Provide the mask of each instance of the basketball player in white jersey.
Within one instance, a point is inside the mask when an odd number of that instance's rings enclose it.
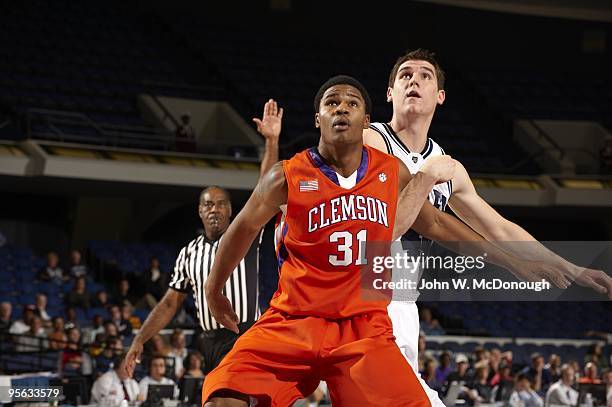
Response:
[[[444,82],[444,73],[432,53],[426,50],[418,49],[399,58],[391,71],[387,93],[387,101],[393,103],[393,115],[389,123],[372,123],[370,129],[364,130],[364,143],[401,159],[412,173],[416,172],[426,160],[446,153],[435,141],[427,136],[437,105],[442,105],[445,99]],[[516,242],[521,241],[534,241],[533,245],[521,245],[522,251],[527,246],[532,246],[532,253],[514,252],[517,256],[554,263],[568,285],[571,280],[612,297],[612,280],[603,271],[586,269],[570,263],[544,248],[524,229],[501,216],[478,195],[465,168],[458,162],[453,180],[435,186],[429,196],[429,201],[442,212],[448,204],[458,217],[488,241]],[[413,293],[396,293],[388,309],[392,321],[397,344],[412,367],[418,375],[418,356],[419,316]],[[413,230],[419,230],[416,221],[412,229],[401,238],[418,243],[416,248],[426,252],[430,243]],[[421,381],[434,406],[443,406],[436,393]],[[511,245],[504,245],[505,250],[512,251]]]

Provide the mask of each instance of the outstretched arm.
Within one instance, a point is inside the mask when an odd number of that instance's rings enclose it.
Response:
[[[566,280],[575,281],[580,285],[590,287],[596,291],[606,294],[612,300],[612,279],[602,271],[585,268],[575,265],[554,253],[540,243],[530,234],[520,226],[504,218],[479,196],[464,167],[459,162],[453,182],[455,190],[449,202],[450,207],[463,221],[489,241],[494,242],[503,242],[504,249],[522,259],[532,260],[545,262],[550,266],[555,268],[557,273]],[[516,242],[532,242],[528,244]]]
[[[260,169],[260,179],[268,172],[274,163],[278,162],[279,158],[279,138],[282,126],[283,108],[278,108],[277,102],[273,99],[269,99],[265,104],[263,114],[261,119],[257,118],[253,118],[253,120],[257,126],[257,131],[265,138],[265,147]]]
[[[282,161],[273,165],[270,171],[260,180],[248,201],[226,231],[220,244],[210,273],[205,284],[205,294],[208,305],[215,320],[228,329],[238,333],[237,316],[233,310],[229,301],[221,292],[227,280],[240,261],[247,253],[249,248],[260,230],[273,215],[278,212],[280,206],[287,203],[287,182],[283,170]]]

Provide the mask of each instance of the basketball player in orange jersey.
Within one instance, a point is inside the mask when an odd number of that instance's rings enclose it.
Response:
[[[407,229],[421,209],[429,191],[436,183],[448,180],[454,172],[454,161],[447,156],[434,161],[413,176],[399,160],[362,145],[362,131],[368,127],[371,102],[364,87],[354,78],[339,76],[331,79],[322,86],[315,99],[315,124],[322,131],[319,146],[299,153],[290,160],[276,164],[258,184],[249,200],[226,232],[205,287],[206,296],[211,312],[217,321],[231,330],[237,330],[235,315],[229,299],[222,292],[227,279],[263,224],[286,204],[285,256],[281,265],[279,288],[271,302],[271,307],[251,329],[245,333],[217,368],[207,376],[202,393],[207,406],[245,406],[250,398],[256,399],[259,406],[288,406],[297,399],[312,393],[322,379],[326,379],[334,406],[430,406],[427,397],[393,340],[392,327],[386,312],[388,300],[366,301],[360,293],[362,255],[360,241],[392,241],[398,197],[402,206],[402,217]],[[431,212],[439,212],[429,205]]]

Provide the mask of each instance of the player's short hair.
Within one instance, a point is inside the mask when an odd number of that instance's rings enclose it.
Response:
[[[212,186],[205,187],[201,192],[199,198],[199,203],[200,201],[201,203],[205,193],[206,193],[213,189],[217,189],[223,192],[227,200],[231,203],[231,198],[229,192],[225,188],[215,185],[210,185]]]
[[[390,73],[388,85],[389,87],[393,87],[399,68],[404,62],[411,60],[417,60],[426,61],[432,64],[435,70],[437,81],[439,91],[440,90],[444,89],[445,79],[445,74],[440,65],[435,57],[435,53],[426,49],[419,48],[408,52],[398,58]]]
[[[337,75],[327,80],[321,87],[320,87],[315,96],[314,101],[314,108],[316,113],[320,112],[319,111],[320,103],[324,93],[328,89],[333,86],[342,84],[343,85],[349,85],[354,87],[359,90],[365,102],[365,109],[367,114],[371,114],[372,104],[371,99],[368,92],[363,84],[353,77],[346,75]]]

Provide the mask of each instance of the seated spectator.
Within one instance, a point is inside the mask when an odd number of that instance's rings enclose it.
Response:
[[[64,311],[65,317],[65,327],[66,331],[67,331],[72,328],[78,328],[79,324],[77,318],[77,314],[75,308],[71,306],[67,306]]]
[[[82,256],[79,250],[75,249],[71,251],[70,258],[70,262],[69,273],[70,277],[76,278],[80,277],[84,277],[88,274],[88,270],[86,265],[82,263]]]
[[[188,356],[188,351],[186,348],[186,340],[183,331],[179,329],[175,329],[170,337],[170,341],[171,347],[168,357],[174,358],[174,376],[179,378],[182,373],[183,369],[183,360]]]
[[[181,373],[180,377],[204,377],[204,374],[202,370],[202,356],[200,352],[196,351],[191,351],[193,352],[189,352],[187,356],[183,362],[184,369]]]
[[[532,387],[530,380],[524,373],[520,373],[517,377],[515,383],[515,388],[510,397],[509,404],[510,407],[542,407],[544,403],[542,399]]]
[[[552,378],[549,371],[545,370],[544,367],[545,362],[543,357],[540,353],[535,353],[531,355],[531,367],[527,367],[522,371],[527,377],[532,384],[535,391],[542,395],[546,393],[549,387],[552,382]]]
[[[422,371],[424,368],[426,359],[434,356],[427,349],[426,340],[425,336],[422,332],[419,334],[418,341],[418,371]]]
[[[116,324],[114,322],[110,321],[106,321],[104,324],[104,340],[109,337],[119,337],[119,331]]]
[[[40,280],[53,282],[57,284],[61,284],[64,282],[69,280],[69,276],[65,274],[62,268],[58,266],[59,258],[56,252],[50,251],[47,256],[47,262],[46,266],[41,269],[36,277]]]
[[[99,376],[111,369],[112,366],[116,357],[122,355],[124,350],[123,343],[120,338],[116,337],[109,337],[103,344],[103,350],[94,358],[96,376]]]
[[[433,319],[431,312],[428,308],[423,307],[420,311],[420,329],[427,335],[444,335],[445,333],[444,329],[440,325],[437,319]]]
[[[496,402],[506,402],[509,400],[512,393],[514,389],[514,378],[512,377],[510,365],[503,361],[500,366],[499,373],[499,377],[493,391],[495,395],[494,398]]]
[[[64,319],[61,317],[54,317],[52,323],[52,331],[49,335],[49,345],[50,349],[57,350],[61,350],[66,348],[67,342],[67,337],[65,333],[65,328]]]
[[[119,356],[114,359],[113,369],[105,373],[95,381],[91,391],[91,401],[97,405],[120,406],[124,401],[133,402],[139,401],[139,387],[136,381],[126,375],[124,365],[125,361],[123,356]]]
[[[573,369],[569,364],[566,364],[561,367],[561,378],[550,386],[549,390],[547,392],[545,406],[575,406],[578,402],[578,392],[573,388],[575,373]]]
[[[83,329],[82,342],[84,344],[90,344],[94,343],[96,336],[100,334],[104,333],[103,319],[101,315],[94,315],[92,322],[92,326],[87,328]]]
[[[140,393],[140,399],[144,401],[147,399],[148,387],[150,385],[174,385],[174,399],[178,398],[179,390],[174,381],[164,376],[166,371],[165,359],[162,356],[156,355],[149,360],[149,375],[143,378],[139,383]]]
[[[612,406],[612,370],[609,370],[603,373],[603,380],[606,385],[606,396],[607,406]]]
[[[91,307],[94,308],[101,308],[108,309],[111,305],[109,301],[108,294],[105,290],[101,290],[97,291],[94,297],[91,302]]]
[[[80,331],[76,328],[71,328],[67,330],[67,344],[64,350],[62,350],[60,361],[61,371],[62,375],[91,375],[93,371],[92,361],[89,356],[82,349],[80,341]]]
[[[603,353],[603,345],[600,343],[593,343],[589,348],[586,354],[584,359],[584,363],[592,362],[596,364],[597,368],[601,371],[605,370],[608,366],[608,362],[606,357]]]
[[[489,368],[486,362],[479,362],[475,370],[475,376],[473,381],[467,386],[469,390],[467,392],[468,399],[468,404],[474,405],[491,403],[492,399],[492,387],[488,382]]]
[[[117,328],[119,335],[123,338],[127,337],[132,335],[132,328],[131,323],[127,320],[123,319],[119,305],[112,305],[110,308],[110,314],[111,322],[113,322]]]
[[[468,373],[469,363],[468,359],[465,355],[460,353],[456,355],[455,360],[456,365],[455,370],[448,375],[445,383],[442,390],[443,395],[446,396],[449,389],[453,383],[463,386],[470,380]]]
[[[579,379],[577,383],[584,384],[598,384],[603,382],[599,379],[598,374],[597,366],[594,362],[590,362],[585,365],[584,372],[584,376]]]
[[[8,332],[12,324],[12,305],[9,301],[4,301],[0,303],[0,333]]]
[[[170,352],[170,348],[165,339],[160,334],[156,334],[146,343],[150,350],[150,353],[164,357],[168,357]]]
[[[142,325],[142,323],[141,319],[137,316],[133,314],[133,309],[132,305],[128,303],[129,304],[123,304],[121,307],[121,313],[124,320],[129,321],[133,329],[140,329]]]
[[[501,350],[497,348],[494,348],[490,350],[488,359],[489,371],[488,383],[492,386],[496,385],[499,378],[499,369],[502,362],[502,355]]]
[[[436,381],[441,384],[445,382],[448,375],[452,372],[451,363],[451,355],[447,352],[443,352],[440,356],[440,365],[436,369],[435,376],[436,374]]]
[[[14,321],[9,329],[9,333],[16,335],[26,334],[30,329],[32,320],[35,316],[35,305],[26,305],[23,312],[21,319]]]
[[[75,280],[73,289],[68,293],[65,299],[66,306],[77,307],[84,309],[88,309],[90,305],[90,296],[86,288],[86,281],[84,277],[80,277]]]
[[[130,289],[130,285],[128,279],[123,278],[119,282],[116,287],[113,297],[114,303],[120,305],[129,304],[135,307],[137,302],[136,298]]]
[[[549,372],[551,378],[551,382],[557,382],[561,377],[561,358],[556,354],[551,354],[549,358],[549,363],[545,365],[544,369]]]
[[[50,315],[46,312],[47,300],[47,296],[42,293],[37,293],[36,296],[36,305],[35,303],[36,308],[35,313],[40,317],[43,322],[43,326],[51,326],[51,319]]]
[[[437,381],[436,376],[437,363],[435,359],[429,357],[425,362],[424,366],[424,370],[420,373],[421,377],[430,388],[436,391],[441,391],[442,384]]]
[[[157,303],[165,293],[168,286],[167,276],[160,269],[159,261],[156,257],[152,257],[149,269],[144,272],[141,277],[142,287],[144,285],[146,294],[144,295],[143,299],[149,309],[153,309]]]
[[[35,315],[31,320],[31,323],[29,331],[15,338],[15,350],[18,352],[37,352],[48,348],[47,335],[43,327],[41,318]]]

